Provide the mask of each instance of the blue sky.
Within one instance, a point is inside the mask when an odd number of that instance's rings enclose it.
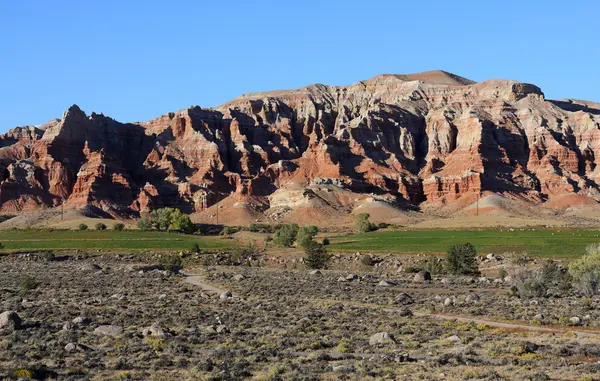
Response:
[[[345,85],[383,73],[406,73],[443,69],[478,81],[491,78],[513,79],[538,84],[550,99],[569,97],[600,102],[600,34],[598,24],[600,2],[594,1],[365,1],[188,1],[114,0],[92,1],[0,0],[0,132],[18,125],[40,124],[58,116],[73,103],[77,104],[88,113],[101,112],[120,121],[143,121],[190,105],[215,106],[246,92],[300,87],[313,83]]]

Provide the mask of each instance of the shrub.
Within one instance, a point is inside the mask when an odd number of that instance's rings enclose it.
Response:
[[[304,262],[307,268],[314,269],[320,269],[325,268],[331,257],[331,256],[323,246],[323,245],[312,240],[304,247],[305,251]]]
[[[330,241],[329,238],[325,237],[324,239],[323,237],[322,243],[324,246],[329,245],[330,245]]]
[[[443,264],[443,262],[439,259],[435,258],[424,262],[422,266],[422,270],[426,271],[433,275],[443,274],[445,271]]]
[[[560,295],[569,289],[571,284],[571,278],[566,269],[552,262],[548,262],[538,269],[530,269],[522,267],[517,269],[513,275],[515,286],[519,296],[526,298],[532,298],[547,297],[553,295]]]
[[[38,282],[32,277],[28,275],[25,275],[20,279],[19,284],[19,288],[22,294],[32,290],[36,289],[39,285],[39,282]]]
[[[161,209],[156,209],[150,212],[150,221],[152,225],[155,229],[165,231],[169,229],[171,225],[171,217],[173,210],[172,208],[159,208]]]
[[[38,253],[38,255],[42,260],[47,261],[54,261],[55,259],[55,254],[51,251],[43,251],[45,252]]]
[[[256,259],[263,254],[263,249],[262,251],[254,241],[247,244],[243,247],[236,248],[236,249],[232,254],[231,258],[234,264],[239,264],[243,261],[251,261]]]
[[[274,241],[277,246],[282,247],[291,247],[296,239],[299,228],[297,224],[285,224],[280,227],[276,232],[274,236]]]
[[[590,296],[597,295],[600,291],[600,244],[595,244],[587,247],[586,252],[580,259],[570,263],[568,269],[570,275],[572,276],[575,288],[585,295]]]
[[[115,223],[113,226],[113,230],[116,231],[123,231],[125,229],[125,225],[122,223]]]
[[[191,246],[190,251],[190,252],[194,253],[198,253],[200,252],[200,248],[198,244],[196,243],[195,243]]]
[[[448,249],[446,256],[446,267],[449,273],[457,275],[471,275],[475,276],[480,274],[477,262],[477,252],[474,246],[468,242],[464,244],[455,244]]]
[[[80,225],[79,223],[78,230],[83,231],[88,229],[88,226],[86,224],[82,223]]]
[[[221,232],[221,235],[226,236],[228,236],[234,233],[234,231],[231,227],[227,226],[224,226]]]
[[[372,223],[369,221],[370,215],[367,213],[362,213],[357,215],[357,221],[356,225],[357,231],[363,233],[373,231],[377,229],[376,225]]]
[[[374,265],[375,263],[373,259],[370,255],[364,254],[366,255],[362,255],[360,260],[362,265],[370,267]]]
[[[170,254],[162,257],[161,257],[159,262],[163,269],[174,273],[178,272],[181,269],[183,269],[183,263],[182,258],[178,255]]]
[[[107,228],[107,226],[103,223],[98,223],[95,225],[95,229],[98,230],[103,231],[101,230],[106,230]]]
[[[316,226],[312,225],[310,226],[303,226],[299,228],[297,239],[297,243],[299,247],[305,248],[309,243],[316,236],[318,232],[318,228]]]

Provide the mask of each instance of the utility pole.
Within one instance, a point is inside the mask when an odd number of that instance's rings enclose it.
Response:
[[[64,198],[62,198],[61,201],[61,221],[64,221]]]
[[[479,214],[479,203],[480,193],[477,194],[476,209],[476,216],[480,215]]]
[[[217,226],[219,223],[219,202],[217,199],[216,208],[217,208],[216,213]]]

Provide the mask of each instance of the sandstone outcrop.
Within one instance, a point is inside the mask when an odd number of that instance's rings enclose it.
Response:
[[[205,210],[226,197],[232,197],[240,204],[249,197],[258,198],[262,206],[285,206],[279,190],[293,186],[295,196],[289,206],[310,204],[314,186],[337,187],[347,192],[392,198],[402,207],[445,204],[461,199],[474,199],[484,192],[499,193],[541,203],[554,196],[573,192],[600,201],[600,170],[596,161],[600,146],[600,104],[574,100],[547,101],[542,91],[534,85],[504,80],[490,80],[477,83],[446,72],[437,71],[408,75],[382,75],[347,86],[312,85],[298,90],[265,92],[244,95],[214,109],[194,107],[167,114],[145,123],[120,123],[101,114],[87,115],[75,105],[68,109],[60,120],[54,120],[41,127],[18,127],[0,136],[0,211],[13,213],[62,204],[74,206],[92,205],[113,216],[135,215],[155,207],[174,206],[191,213]]]

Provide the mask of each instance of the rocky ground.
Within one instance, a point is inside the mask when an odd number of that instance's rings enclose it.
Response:
[[[448,380],[595,380],[600,369],[600,300],[567,295],[549,299],[524,300],[510,295],[510,279],[434,277],[433,281],[415,281],[415,275],[390,268],[359,266],[351,255],[346,262],[337,257],[332,270],[310,273],[298,260],[277,268],[268,264],[281,261],[252,261],[249,266],[226,266],[224,260],[187,259],[185,271],[198,276],[177,275],[148,266],[157,263],[156,257],[77,254],[66,254],[53,260],[21,255],[0,258],[0,313],[13,310],[16,314],[0,314],[0,378],[93,379],[284,380],[357,379]]]

